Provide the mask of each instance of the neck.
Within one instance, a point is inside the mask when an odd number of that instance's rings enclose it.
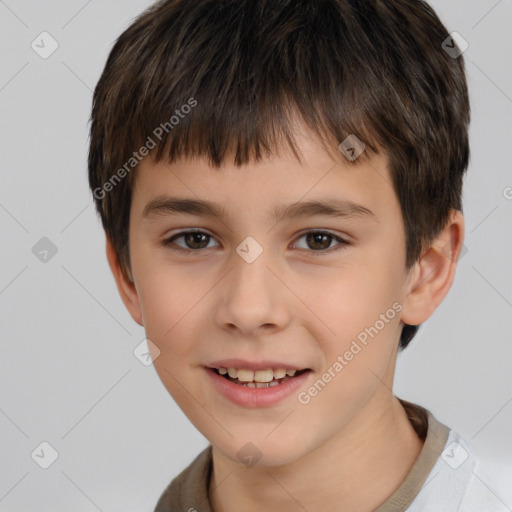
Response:
[[[342,431],[308,454],[288,464],[279,466],[246,468],[226,457],[214,447],[212,452],[213,460],[213,469],[209,487],[210,501],[215,512],[278,510],[282,512],[305,510],[312,512],[323,510],[349,510],[355,512],[370,512],[382,504],[403,481],[420,453],[423,444],[410,423],[403,408],[397,399],[390,394],[385,401],[382,396],[374,396],[376,403],[381,405],[377,409],[373,406],[363,408]]]

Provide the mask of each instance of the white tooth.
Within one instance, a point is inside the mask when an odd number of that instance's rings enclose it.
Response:
[[[238,377],[237,376],[237,370],[234,368],[228,368],[228,373],[229,377],[234,378]]]
[[[275,380],[271,381],[268,385],[270,387],[276,386],[280,384]]]
[[[254,371],[246,369],[238,369],[237,375],[238,379],[242,382],[252,382],[254,379]]]
[[[227,373],[227,369],[225,368],[219,368],[218,370],[219,374],[224,375]]]
[[[293,377],[295,375],[296,371],[295,369],[290,369],[292,370],[288,370],[287,369],[286,374],[289,376]]]
[[[270,385],[268,383],[256,382],[255,384],[256,388],[266,388]]]
[[[271,369],[269,370],[259,370],[254,373],[254,380],[257,382],[264,383],[272,381],[273,377],[273,370]]]
[[[280,368],[278,369],[273,370],[273,375],[274,379],[280,379],[285,377],[287,373],[285,368]]]
[[[245,385],[250,388],[255,388],[256,386],[257,385],[253,382],[249,382]]]

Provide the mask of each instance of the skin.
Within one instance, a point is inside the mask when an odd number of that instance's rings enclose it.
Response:
[[[215,512],[275,510],[290,511],[349,510],[353,512],[372,511],[386,500],[405,478],[423,446],[391,389],[402,322],[417,325],[428,319],[451,288],[464,235],[463,214],[453,210],[448,224],[409,272],[405,267],[405,240],[403,220],[384,154],[359,159],[356,166],[349,165],[341,153],[336,157],[325,150],[319,140],[304,130],[297,138],[301,161],[284,148],[271,158],[239,168],[229,162],[215,170],[203,159],[183,159],[171,165],[146,158],[140,163],[133,193],[129,226],[131,273],[124,273],[107,236],[107,256],[121,296],[129,312],[160,352],[153,364],[164,385],[193,424],[213,445],[213,468],[209,495]],[[308,404],[300,404],[295,393],[273,407],[251,409],[232,404],[214,389],[203,365],[219,359],[280,360],[312,370],[302,391],[306,390],[348,349],[361,331],[370,326],[397,301],[403,308]],[[346,198],[371,210],[375,217],[332,218],[321,215],[276,221],[270,216],[274,206],[327,197]],[[211,200],[224,206],[228,215],[225,219],[185,214],[161,214],[143,218],[141,213],[150,201],[165,194],[186,198]],[[192,227],[213,235],[190,248],[185,237],[175,240],[178,247],[189,248],[189,253],[174,252],[161,241]],[[236,247],[249,235],[264,249],[261,255],[250,265],[236,253]],[[255,466],[247,468],[237,457],[238,451],[249,441],[263,454]],[[336,237],[318,244],[303,235],[305,230],[325,230],[350,242],[340,249]]]

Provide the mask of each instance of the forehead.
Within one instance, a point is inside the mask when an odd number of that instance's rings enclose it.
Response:
[[[228,160],[219,168],[211,166],[206,158],[182,158],[172,163],[164,161],[157,162],[147,156],[138,166],[133,192],[132,209],[138,217],[147,218],[174,213],[188,213],[199,216],[218,217],[224,219],[247,211],[259,216],[264,212],[269,221],[287,217],[321,214],[364,219],[378,216],[379,212],[398,205],[384,153],[360,156],[356,162],[350,162],[342,152],[333,153],[312,137],[302,135],[297,139],[299,152],[296,156],[287,147],[264,159],[239,166]]]

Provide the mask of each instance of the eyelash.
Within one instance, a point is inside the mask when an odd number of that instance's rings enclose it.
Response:
[[[345,249],[350,243],[344,239],[327,231],[319,230],[310,230],[301,234],[298,238],[299,239],[310,234],[320,234],[328,236],[340,243],[333,250],[332,248],[317,250],[313,250],[301,249],[311,253],[312,256],[321,256]],[[213,235],[200,230],[187,230],[175,234],[171,237],[162,241],[163,246],[173,251],[188,254],[195,252],[200,252],[209,248],[197,249],[186,249],[175,244],[174,241],[188,234],[197,233],[203,234],[213,239]]]

